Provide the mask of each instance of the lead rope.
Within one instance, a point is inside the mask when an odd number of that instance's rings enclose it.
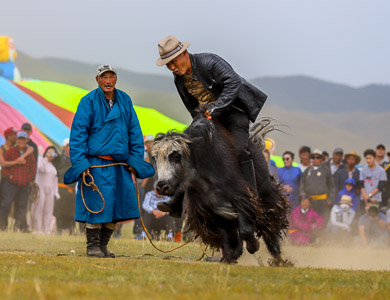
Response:
[[[81,184],[81,196],[85,207],[90,213],[97,214],[103,211],[105,207],[105,200],[102,194],[97,186],[94,182],[93,176],[89,172],[83,171],[82,176],[83,181]],[[102,200],[102,208],[98,211],[93,211],[87,207],[83,193],[83,185],[93,188],[91,189],[98,192]],[[149,233],[145,226],[145,225],[142,217],[140,213],[140,218],[142,225],[144,231],[151,245],[157,250],[163,253],[167,253],[172,252],[178,249],[183,247],[196,239],[194,234],[192,239],[176,247],[166,250],[161,249],[156,246],[153,242]],[[141,212],[141,209],[139,195],[139,187],[138,182],[133,171],[132,174],[133,181],[135,181],[137,199],[139,211]],[[109,166],[122,165],[129,167],[126,163],[110,163],[112,164],[91,166],[90,168],[109,167]],[[205,255],[208,256],[206,252],[200,244],[200,249],[201,247],[203,253],[200,259],[197,260],[202,259]],[[89,183],[86,182],[86,176],[88,176],[91,178],[91,182]],[[207,251],[207,246],[206,249]]]

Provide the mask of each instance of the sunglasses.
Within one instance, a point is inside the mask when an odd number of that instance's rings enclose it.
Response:
[[[283,161],[289,161],[291,159],[289,157],[285,157],[284,156]]]
[[[321,159],[321,157],[319,156],[313,156],[313,159]]]

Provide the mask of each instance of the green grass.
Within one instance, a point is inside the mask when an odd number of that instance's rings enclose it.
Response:
[[[110,250],[121,256],[114,259],[103,259],[89,258],[85,256],[85,238],[70,236],[46,236],[27,234],[0,233],[0,299],[241,299],[321,299],[325,298],[344,299],[390,299],[390,271],[360,271],[302,267],[288,268],[278,268],[259,266],[254,258],[252,263],[248,254],[241,264],[230,266],[196,261],[202,253],[197,243],[191,244],[170,254],[159,253],[151,247],[148,241],[135,241],[125,234],[123,239],[110,241]],[[334,255],[334,249],[298,248],[290,246],[285,246],[285,255],[292,258],[298,266],[305,265],[305,258],[309,256]],[[390,250],[379,250],[374,255],[387,255],[382,261],[389,262]],[[175,243],[159,242],[158,245],[163,248],[174,247]],[[263,249],[260,254],[265,263],[267,256]],[[352,250],[356,253],[362,251],[363,255],[369,255],[363,250]]]

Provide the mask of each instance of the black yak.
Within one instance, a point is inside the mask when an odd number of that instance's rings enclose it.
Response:
[[[242,254],[244,240],[249,253],[255,253],[259,248],[258,238],[262,237],[273,258],[273,265],[282,265],[284,261],[281,256],[280,241],[284,230],[288,229],[288,220],[287,216],[289,207],[286,198],[281,191],[278,185],[269,173],[267,164],[259,146],[255,141],[259,134],[255,134],[250,141],[250,149],[255,168],[257,188],[249,187],[240,171],[239,163],[234,146],[228,133],[217,121],[205,119],[200,113],[184,133],[170,132],[158,135],[154,142],[152,154],[156,162],[158,178],[157,187],[161,194],[170,195],[180,203],[184,198],[187,229],[194,232],[204,243],[221,250],[222,254],[221,262],[230,263],[235,263]]]

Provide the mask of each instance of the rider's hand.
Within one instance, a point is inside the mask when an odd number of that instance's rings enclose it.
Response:
[[[207,109],[204,114],[204,115],[207,119],[211,120],[212,118],[210,111]]]

